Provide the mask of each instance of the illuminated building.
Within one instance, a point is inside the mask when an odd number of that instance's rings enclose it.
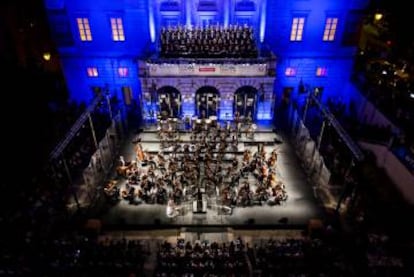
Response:
[[[154,0],[96,1],[85,0],[81,1],[46,0],[45,4],[53,37],[57,45],[71,99],[80,102],[89,102],[94,96],[94,92],[104,87],[128,105],[135,101],[141,106],[144,118],[154,110],[159,112],[159,100],[151,96],[154,90],[160,97],[164,88],[176,90],[180,107],[180,116],[199,114],[197,90],[206,87],[211,89],[215,95],[214,101],[220,119],[231,118],[240,100],[253,106],[253,118],[271,120],[275,113],[275,103],[284,96],[293,97],[298,94],[297,87],[301,80],[309,87],[317,87],[322,93],[322,99],[341,97],[347,104],[355,93],[354,87],[342,85],[350,76],[356,51],[358,33],[367,1],[335,1],[309,0],[284,1],[262,0],[190,1]],[[176,26],[200,26],[217,25],[226,27],[245,24],[252,26],[259,51],[259,57],[267,57],[264,63],[259,59],[235,64],[239,75],[220,74],[220,64],[226,63],[226,58],[208,66],[214,73],[208,71],[201,72],[204,62],[172,59],[166,64],[148,63],[148,60],[158,56],[161,27]],[[160,70],[169,66],[178,73],[173,76],[160,76],[149,70]],[[260,77],[245,77],[245,67],[251,69],[251,63],[261,70]],[[178,63],[187,68],[195,63],[197,74],[182,75]],[[235,96],[240,92],[246,94],[248,98]]]

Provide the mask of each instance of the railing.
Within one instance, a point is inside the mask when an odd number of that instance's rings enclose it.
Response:
[[[308,88],[308,95],[306,101],[305,108],[303,116],[303,121],[306,122],[306,118],[308,109],[311,102],[315,104],[323,116],[323,117],[327,124],[329,124],[334,127],[335,130],[339,136],[344,142],[348,148],[352,153],[353,157],[358,161],[362,161],[364,159],[364,155],[359,147],[350,136],[347,131],[345,131],[341,124],[337,120],[333,114],[329,110],[329,109],[322,105],[317,96]],[[322,139],[323,129],[321,129],[321,133],[319,139],[320,140]]]
[[[172,64],[170,63],[177,64],[189,64],[193,63],[198,64],[211,64],[209,63],[218,64],[253,64],[264,63],[275,60],[275,56],[271,55],[267,56],[262,56],[255,58],[197,58],[188,58],[184,57],[168,58],[164,58],[157,55],[153,55],[145,61],[149,63],[160,64],[167,63]]]
[[[345,143],[356,159],[357,161],[361,161],[365,158],[360,148],[343,128],[341,124],[340,124],[332,113],[326,108],[322,105],[317,97],[316,97],[311,92],[310,97],[318,107],[324,116],[332,126],[333,126],[340,137]]]
[[[67,147],[69,143],[76,135],[88,118],[89,118],[91,111],[92,113],[103,98],[103,94],[99,94],[92,102],[77,120],[62,140],[61,140],[50,154],[49,157],[49,161],[52,161],[62,155],[63,150]]]

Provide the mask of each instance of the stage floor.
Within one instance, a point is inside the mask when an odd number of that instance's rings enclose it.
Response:
[[[170,219],[166,214],[166,205],[154,204],[131,204],[124,199],[114,204],[106,205],[104,211],[100,211],[101,220],[104,226],[115,229],[119,228],[130,229],[147,227],[163,228],[174,227],[206,227],[210,226],[252,228],[302,228],[306,226],[310,219],[323,219],[323,207],[315,197],[312,185],[308,183],[307,179],[293,148],[283,134],[275,133],[272,126],[259,126],[252,140],[243,134],[238,143],[237,150],[233,154],[229,154],[229,159],[242,157],[242,152],[246,149],[250,149],[254,154],[257,150],[257,143],[263,143],[268,155],[275,147],[278,153],[278,157],[276,170],[278,177],[284,182],[288,197],[286,201],[279,205],[270,206],[266,204],[243,207],[233,207],[231,214],[225,214],[212,203],[208,204],[206,214],[193,213],[191,203],[183,204],[180,215]],[[127,160],[135,160],[134,145],[133,141],[139,138],[143,149],[152,152],[160,152],[160,143],[154,128],[150,127],[127,139],[121,153]],[[189,141],[190,134],[182,134],[180,139],[184,142]],[[126,180],[120,180],[118,184],[121,188],[125,185]],[[248,177],[246,181],[253,182],[252,177]],[[115,169],[112,176],[116,176]]]

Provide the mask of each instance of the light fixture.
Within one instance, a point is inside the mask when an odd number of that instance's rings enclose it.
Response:
[[[383,14],[381,13],[375,13],[374,18],[377,22],[378,21],[382,19],[383,18]]]
[[[45,61],[49,61],[51,59],[51,55],[50,52],[47,52],[43,53],[43,58]]]

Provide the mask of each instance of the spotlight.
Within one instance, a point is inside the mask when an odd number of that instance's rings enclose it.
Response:
[[[414,93],[410,93],[410,98],[414,99]]]

